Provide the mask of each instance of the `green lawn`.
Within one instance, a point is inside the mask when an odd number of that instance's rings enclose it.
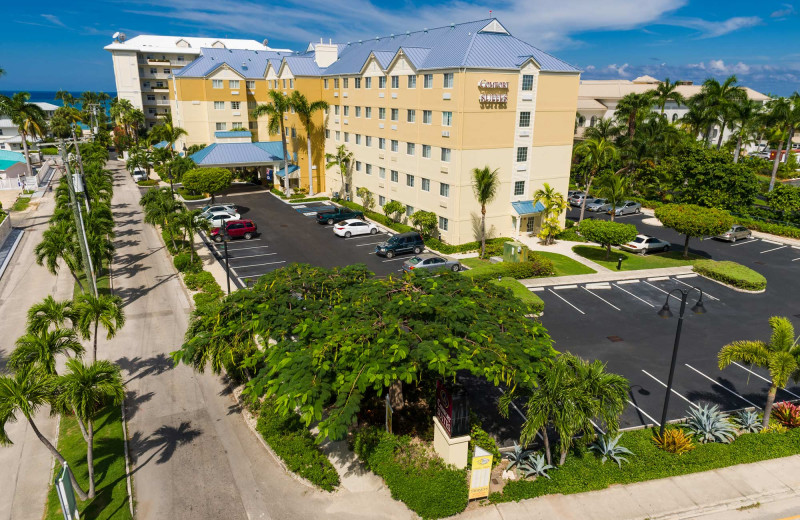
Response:
[[[82,518],[119,520],[131,518],[128,500],[124,454],[124,442],[120,407],[110,406],[100,417],[95,424],[94,453],[96,495],[94,499],[78,503]],[[58,449],[66,459],[84,491],[88,489],[88,470],[86,464],[86,444],[74,417],[62,416],[59,431]],[[52,478],[44,516],[45,520],[62,520],[63,516]],[[54,476],[62,469],[56,465]]]
[[[26,197],[20,196],[16,200],[10,209],[13,211],[23,211],[29,207],[30,197]]]
[[[694,261],[704,258],[697,255],[691,254],[688,260],[682,258],[682,251],[671,251],[664,253],[641,255],[629,253],[613,248],[609,260],[605,259],[606,249],[600,246],[579,245],[573,247],[573,251],[579,255],[610,269],[616,270],[618,257],[623,257],[621,269],[622,271],[674,267],[692,265]]]
[[[96,280],[99,294],[105,294],[107,295],[111,293],[110,286],[110,279],[108,274],[107,265],[106,265],[101,274]],[[89,287],[84,272],[78,272],[77,275],[83,286],[86,291],[89,291]],[[79,285],[75,282],[73,292],[73,299],[77,297],[81,292]]]
[[[556,253],[535,251],[536,254],[548,259],[552,262],[555,270],[555,276],[564,276],[582,274],[591,274],[596,272],[593,269],[581,263],[566,256]],[[493,265],[487,260],[483,260],[477,257],[461,259],[461,263],[477,273],[491,269],[487,266]]]
[[[514,294],[516,296],[524,302],[532,305],[538,309],[543,309],[544,305],[544,301],[517,280],[505,276],[501,281],[494,280],[491,282],[497,285],[511,290]]]

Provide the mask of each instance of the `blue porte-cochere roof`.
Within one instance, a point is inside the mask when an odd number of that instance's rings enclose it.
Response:
[[[546,209],[541,202],[536,202],[535,205],[533,200],[528,201],[523,201],[511,202],[512,206],[518,215],[522,216],[541,213]]]
[[[238,143],[214,143],[193,154],[189,157],[199,166],[219,166],[224,167],[266,165],[280,163],[284,161],[281,141],[272,141],[268,142]]]

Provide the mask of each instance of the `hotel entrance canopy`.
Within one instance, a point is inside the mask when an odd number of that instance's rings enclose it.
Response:
[[[229,143],[214,143],[191,155],[190,158],[200,167],[222,167],[229,168],[267,166],[275,170],[282,169],[284,158],[281,141],[273,141],[271,142]]]

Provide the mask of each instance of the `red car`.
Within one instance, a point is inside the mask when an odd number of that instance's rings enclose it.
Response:
[[[226,227],[228,235],[232,238],[237,238],[242,237],[247,240],[251,239],[256,235],[257,227],[252,220],[232,220],[226,222]],[[223,241],[223,238],[221,234],[221,228],[217,227],[212,229],[210,232],[211,239],[218,243]]]

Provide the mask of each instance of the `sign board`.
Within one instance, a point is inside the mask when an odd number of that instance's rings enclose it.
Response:
[[[466,392],[457,387],[454,391],[446,387],[441,380],[437,380],[437,388],[436,395],[437,399],[436,414],[440,423],[449,437],[458,437],[469,434],[469,410],[467,402]]]
[[[504,104],[508,102],[508,96],[509,82],[503,81],[490,81],[482,80],[478,82],[478,88],[483,91],[488,90],[496,91],[497,90],[502,90],[507,92],[482,92],[479,96],[479,103],[489,103]]]
[[[60,473],[56,476],[55,483],[57,493],[61,506],[63,514],[65,520],[80,520],[79,512],[77,508],[74,490],[70,478],[68,467],[65,462]]]
[[[485,450],[476,446],[472,460],[470,486],[468,499],[472,499],[488,497],[489,493],[489,485],[491,474],[493,456]]]

